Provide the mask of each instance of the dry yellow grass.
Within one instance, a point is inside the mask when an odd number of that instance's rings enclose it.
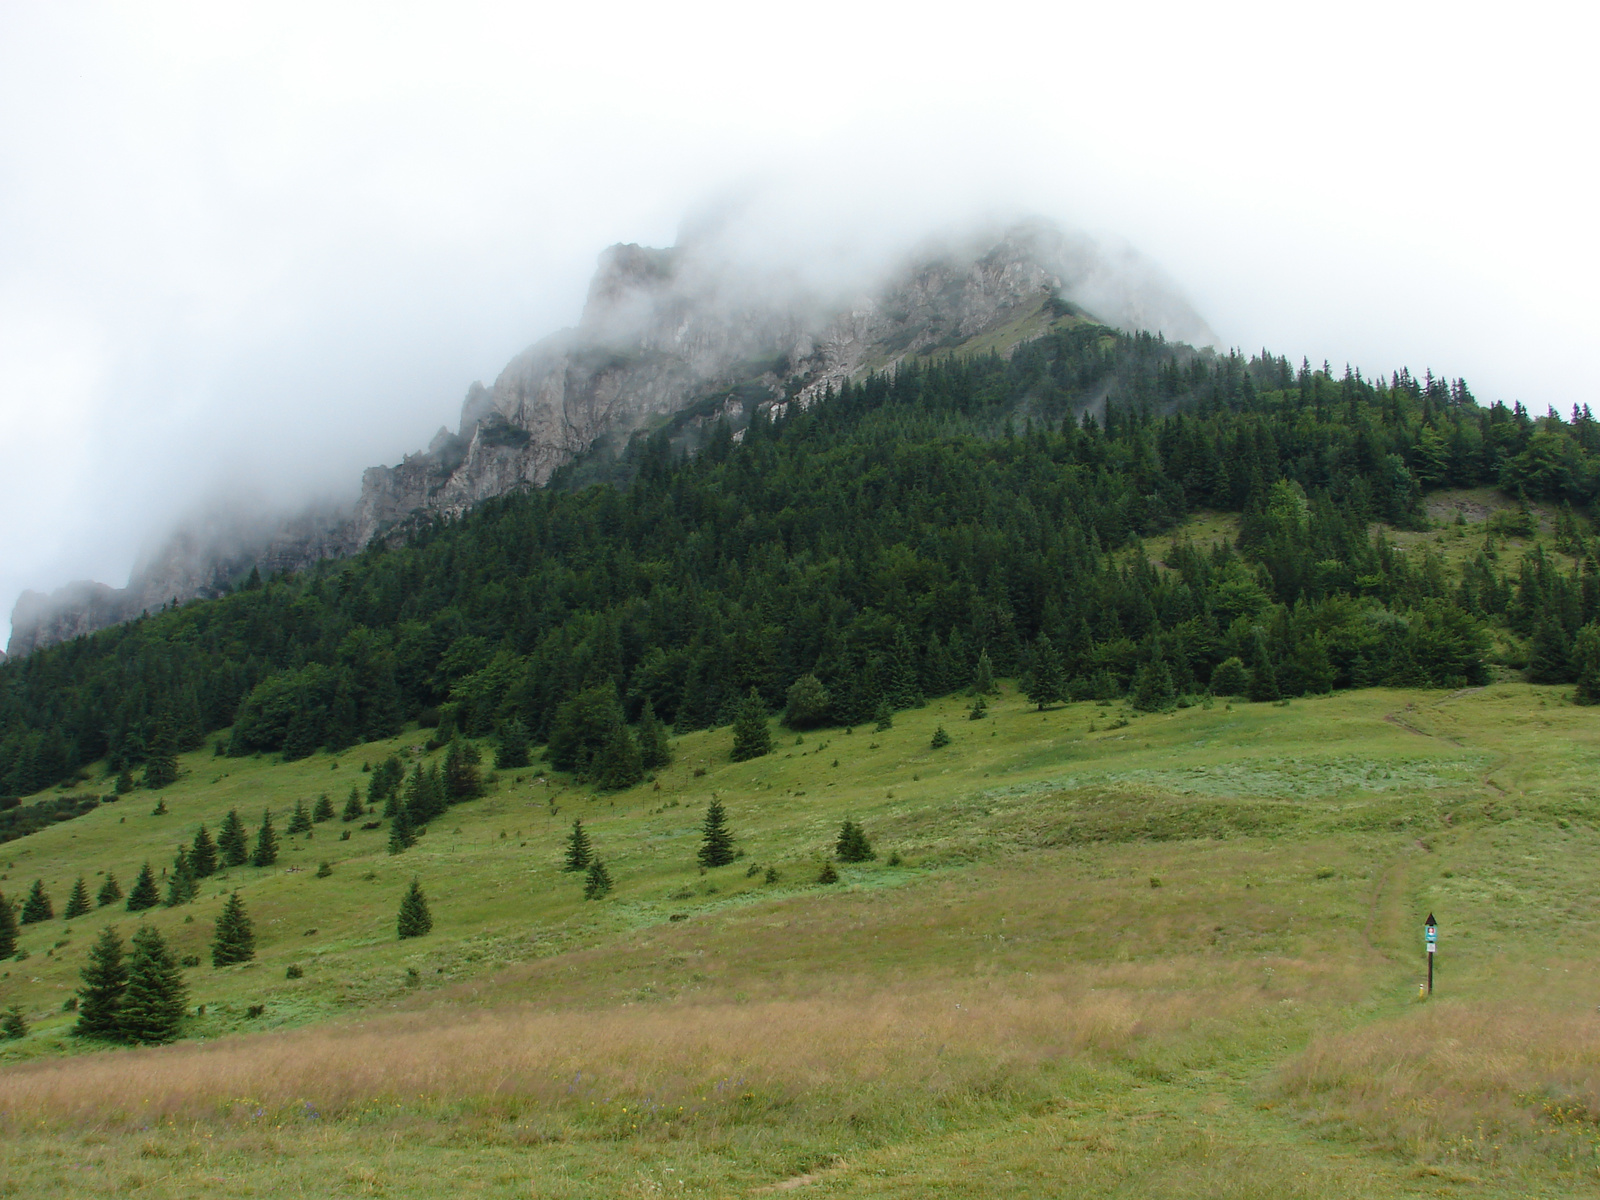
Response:
[[[1427,1161],[1449,1160],[1500,1166],[1530,1159],[1592,1168],[1590,1178],[1600,1177],[1600,1023],[1592,1013],[1556,1012],[1525,1004],[1441,1002],[1357,1029],[1319,1037],[1278,1072],[1271,1088],[1314,1120],[1337,1124],[1365,1139]]]
[[[565,1112],[630,1125],[646,1120],[662,1127],[749,1118],[756,1110],[783,1109],[786,1119],[835,1121],[861,1108],[925,1107],[963,1096],[1033,1090],[1043,1066],[1140,1054],[1263,1004],[1255,988],[1169,990],[1132,986],[1133,967],[1093,977],[1032,979],[1026,986],[968,984],[751,1003],[709,1003],[627,1008],[592,1014],[505,1010],[404,1013],[347,1026],[233,1038],[211,1044],[127,1050],[27,1064],[0,1076],[0,1126],[19,1129],[44,1123],[94,1127],[142,1126],[158,1120],[254,1120],[308,1107],[324,1118],[404,1103],[410,1109],[460,1105],[497,1115]]]

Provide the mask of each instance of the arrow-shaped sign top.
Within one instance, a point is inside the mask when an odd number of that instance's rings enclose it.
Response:
[[[1437,925],[1434,915],[1430,912],[1425,921],[1425,926],[1433,927]]]

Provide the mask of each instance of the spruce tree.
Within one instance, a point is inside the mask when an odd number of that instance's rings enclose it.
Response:
[[[591,771],[596,786],[605,790],[619,790],[634,786],[643,779],[642,756],[632,734],[620,722],[611,731],[604,745],[592,760]]]
[[[824,860],[818,875],[817,883],[823,885],[831,885],[839,882],[839,876],[831,860]]]
[[[590,862],[587,873],[584,894],[586,900],[592,900],[601,898],[610,892],[613,886],[612,881],[603,863],[598,857],[593,857]]]
[[[372,772],[372,777],[368,785],[367,803],[374,807],[391,799],[398,791],[405,778],[405,773],[403,764],[398,756],[391,754]],[[393,816],[392,812],[385,811],[384,816]],[[350,819],[357,819],[362,814],[358,813]]]
[[[1176,701],[1176,692],[1170,669],[1165,662],[1159,660],[1144,665],[1137,674],[1129,701],[1136,710],[1148,712],[1165,711],[1172,708]]]
[[[1254,640],[1247,694],[1250,701],[1261,702],[1277,700],[1280,695],[1276,672],[1267,651],[1264,638],[1258,635]]]
[[[76,881],[71,892],[64,914],[65,919],[70,919],[86,914],[92,910],[92,906],[85,879],[80,876]]]
[[[177,1037],[185,1009],[187,991],[178,964],[158,931],[152,926],[142,925],[133,935],[127,966],[127,983],[117,1013],[118,1030],[125,1040],[136,1043],[155,1044],[170,1042]]]
[[[1047,705],[1057,703],[1064,699],[1066,682],[1060,656],[1048,636],[1041,632],[1032,648],[1031,667],[1023,689],[1029,700],[1035,703],[1039,711],[1043,711]]]
[[[115,794],[120,796],[129,794],[135,788],[135,783],[131,768],[125,764],[119,770],[115,780],[114,789]]]
[[[252,925],[237,891],[231,893],[216,921],[211,953],[213,967],[221,967],[251,961],[255,954],[255,942]]]
[[[836,854],[841,862],[856,863],[875,860],[877,856],[861,826],[847,818],[842,826],[836,842]]]
[[[353,785],[340,815],[342,821],[347,823],[359,820],[365,815],[365,807],[362,800],[359,787]]]
[[[186,848],[179,846],[170,876],[165,903],[166,907],[174,907],[188,902],[196,896],[198,891]]]
[[[297,799],[285,831],[287,835],[291,836],[312,831],[312,821],[303,799]]]
[[[114,873],[108,871],[96,898],[96,902],[99,907],[104,907],[122,898],[122,891]]]
[[[16,953],[18,940],[18,925],[15,912],[9,900],[0,893],[0,959],[10,958]]]
[[[21,924],[26,925],[53,919],[54,915],[53,906],[44,888],[42,880],[36,880],[25,899],[20,916]]]
[[[143,783],[146,788],[159,789],[167,786],[176,781],[178,774],[178,766],[174,751],[173,739],[168,728],[164,725],[158,728],[145,762]]]
[[[123,944],[114,926],[107,926],[90,949],[88,960],[81,972],[82,984],[78,991],[78,1020],[72,1032],[77,1036],[112,1039],[120,1036],[118,1014],[127,981]]]
[[[886,698],[879,701],[874,711],[875,732],[883,732],[893,728],[893,720],[894,708],[890,701]]]
[[[735,855],[732,835],[728,828],[725,811],[719,799],[714,796],[708,806],[702,829],[702,843],[697,854],[697,860],[700,865],[707,868],[719,867],[734,861]]]
[[[432,927],[432,917],[424,894],[417,879],[413,878],[409,888],[402,899],[397,921],[397,933],[400,940],[422,936],[430,932]]]
[[[332,819],[335,815],[335,810],[332,802],[327,793],[321,793],[313,809],[312,817],[313,823],[321,823]]]
[[[264,810],[262,823],[258,832],[255,847],[250,860],[251,865],[257,867],[266,867],[275,864],[278,854],[278,840],[271,820],[270,811]]]
[[[236,809],[231,809],[222,823],[218,839],[218,848],[222,864],[229,867],[246,865],[249,858],[249,846],[245,827]]]
[[[663,768],[671,764],[672,758],[665,728],[656,716],[651,702],[647,699],[644,704],[638,725],[636,739],[642,768],[647,771]]]
[[[942,725],[937,726],[930,742],[931,748],[936,749],[942,748],[950,744],[951,740],[950,736]]]
[[[216,873],[219,865],[218,847],[212,838],[205,824],[202,824],[196,834],[189,853],[190,868],[195,878],[206,878]]]
[[[26,1018],[20,1007],[13,1005],[0,1016],[0,1039],[9,1040],[19,1040],[27,1036],[29,1028]]]
[[[992,663],[985,648],[980,653],[973,675],[971,689],[974,694],[981,697],[993,694],[997,691]]]
[[[974,721],[984,719],[988,716],[987,702],[984,696],[980,695],[974,699],[968,711],[968,719]]]
[[[765,703],[752,685],[747,695],[739,704],[735,712],[733,724],[733,746],[731,756],[732,761],[741,762],[763,756],[771,752],[772,740]]]
[[[404,802],[400,802],[391,820],[387,849],[389,854],[394,855],[402,853],[415,844],[416,836],[411,820],[409,806]]]
[[[136,912],[155,907],[161,901],[156,881],[150,863],[144,863],[128,896],[126,903],[127,911]]]
[[[446,801],[451,804],[475,798],[483,793],[483,785],[479,769],[481,755],[477,747],[463,738],[457,737],[450,742],[443,767],[443,782]]]
[[[567,840],[563,870],[571,872],[582,871],[588,867],[592,857],[592,850],[588,837],[581,824],[581,819],[575,818]]]
[[[1600,624],[1590,623],[1579,630],[1573,642],[1572,664],[1576,674],[1575,703],[1582,705],[1600,705]]]
[[[500,727],[494,763],[496,769],[507,770],[526,768],[530,765],[529,748],[529,735],[526,725],[514,715]]]

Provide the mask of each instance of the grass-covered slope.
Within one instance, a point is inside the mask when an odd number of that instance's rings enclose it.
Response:
[[[203,954],[224,889],[239,888],[259,932],[255,965],[186,970],[193,1019],[176,1047],[86,1052],[66,1037],[62,1004],[101,925],[137,923],[121,908],[25,928],[26,960],[4,963],[0,1003],[24,1008],[34,1032],[6,1046],[0,1089],[6,1177],[18,1194],[546,1195],[740,1195],[780,1184],[851,1196],[1213,1196],[1572,1195],[1594,1185],[1596,927],[1587,903],[1600,830],[1591,788],[1600,730],[1556,690],[1508,682],[1462,693],[1357,691],[1283,705],[1216,702],[1156,715],[1082,702],[1038,712],[1009,686],[980,722],[954,697],[897,715],[893,729],[783,733],[772,755],[733,765],[727,729],[685,735],[655,782],[607,795],[537,771],[503,773],[491,795],[455,807],[408,853],[387,855],[381,829],[339,840],[337,818],[286,844],[275,869],[232,868],[190,904],[147,914],[183,953]],[[347,791],[363,760],[423,742],[410,732],[388,743],[289,763],[189,755],[159,817],[147,791],[6,846],[7,895],[42,877],[58,908],[75,876],[165,861],[200,822]],[[583,819],[618,886],[606,900],[584,902],[578,877],[559,871],[562,839],[574,815]],[[726,805],[743,858],[702,875],[694,862],[700,817],[713,793]],[[844,818],[861,821],[880,854],[827,887],[812,882]],[[436,926],[426,938],[398,942],[393,925],[402,889],[415,876],[430,895]],[[1436,999],[1419,1005],[1421,917],[1432,909],[1444,930]]]

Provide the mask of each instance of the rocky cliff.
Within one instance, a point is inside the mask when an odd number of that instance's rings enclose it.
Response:
[[[1156,330],[1187,341],[1211,342],[1205,323],[1142,260],[1107,254],[1088,241],[1038,222],[927,249],[878,286],[830,290],[774,269],[732,262],[711,243],[694,241],[665,250],[622,244],[603,252],[578,327],[551,335],[513,359],[489,388],[475,383],[467,392],[455,433],[442,427],[426,448],[397,465],[368,468],[353,508],[322,505],[284,520],[230,510],[184,527],[136,569],[126,589],[77,582],[49,596],[26,592],[13,612],[12,656],[127,619],[169,602],[218,595],[253,565],[265,572],[299,568],[322,557],[344,554],[436,514],[456,516],[488,497],[548,482],[555,471],[601,443],[616,444],[692,409],[742,425],[757,409],[807,403],[848,377],[926,353],[1001,350],[1087,315],[1122,328]]]

